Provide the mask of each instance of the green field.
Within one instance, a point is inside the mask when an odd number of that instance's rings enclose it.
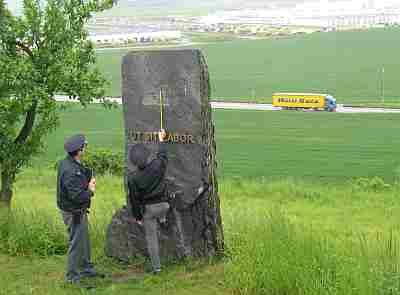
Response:
[[[212,99],[270,100],[271,93],[279,91],[316,92],[328,92],[337,97],[339,103],[381,103],[381,95],[380,84],[382,80],[382,68],[385,67],[384,83],[386,103],[398,104],[400,100],[400,86],[398,79],[400,68],[400,60],[397,55],[400,50],[400,29],[396,28],[351,32],[317,33],[284,39],[256,40],[239,40],[199,45],[207,58],[212,81]],[[112,82],[110,91],[111,95],[120,95],[120,70],[121,58],[127,50],[115,50],[98,52],[99,64],[102,70]]]
[[[203,261],[169,265],[161,276],[154,277],[144,272],[145,262],[141,259],[135,260],[127,267],[104,256],[104,245],[106,230],[114,212],[125,203],[123,178],[109,175],[97,177],[98,187],[91,212],[91,233],[94,257],[98,269],[110,275],[105,281],[94,281],[97,287],[95,291],[85,291],[63,284],[67,242],[65,230],[55,204],[56,176],[53,167],[56,159],[64,156],[63,145],[64,138],[76,132],[85,132],[89,141],[89,147],[104,147],[118,151],[123,151],[123,120],[121,108],[107,110],[98,105],[91,105],[85,110],[74,104],[61,112],[61,126],[47,140],[48,150],[17,178],[13,203],[13,214],[8,223],[0,224],[0,276],[1,294],[119,294],[123,293],[138,294],[210,295],[215,294],[267,295],[299,294],[316,295],[394,295],[400,292],[398,273],[400,266],[400,229],[398,223],[400,185],[392,181],[399,175],[400,136],[397,131],[400,121],[398,114],[363,114],[244,111],[217,110],[213,112],[215,124],[219,166],[219,187],[227,255],[222,261]],[[364,176],[381,178],[359,179]]]
[[[218,148],[219,176],[223,178],[242,177],[246,178],[275,177],[315,178],[326,181],[344,181],[352,177],[379,176],[391,181],[400,173],[400,134],[397,129],[400,124],[400,116],[396,114],[357,114],[323,113],[238,111],[219,110],[213,112],[216,125],[216,137]],[[51,163],[64,156],[63,145],[64,138],[79,131],[87,134],[91,147],[104,147],[120,151],[124,149],[122,109],[106,110],[100,106],[91,106],[85,112],[79,107],[74,107],[62,113],[61,127],[48,138],[48,151],[40,158]]]

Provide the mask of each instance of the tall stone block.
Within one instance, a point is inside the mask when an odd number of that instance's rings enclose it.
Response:
[[[132,146],[138,143],[144,143],[154,156],[158,149],[158,140],[157,133],[162,126],[168,133],[168,147],[169,161],[167,171],[167,178],[183,191],[183,207],[179,209],[183,220],[185,243],[190,246],[195,256],[212,256],[223,250],[223,237],[216,171],[216,147],[214,139],[214,127],[209,99],[210,93],[209,75],[204,57],[199,50],[164,50],[160,51],[143,51],[130,53],[124,57],[122,66],[123,88],[123,101],[125,125],[126,147],[127,154]],[[108,255],[124,259],[141,254],[146,254],[143,228],[141,226],[128,224],[125,217],[129,214],[127,209],[123,208],[116,213],[108,229],[106,251]],[[176,226],[172,214],[169,214],[169,229],[160,229],[161,251],[163,257],[172,257],[176,255]],[[196,192],[204,181],[210,185],[209,191],[199,197]],[[127,160],[127,171],[134,171],[138,168]]]

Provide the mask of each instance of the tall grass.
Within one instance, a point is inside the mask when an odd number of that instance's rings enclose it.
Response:
[[[43,256],[65,254],[67,250],[68,238],[67,229],[63,222],[61,214],[56,205],[56,192],[55,188],[56,182],[55,171],[37,169],[26,171],[18,180],[11,212],[4,221],[0,223],[0,250],[11,255],[36,255]],[[92,201],[92,206],[89,216],[90,237],[94,256],[98,258],[104,255],[104,246],[107,227],[111,220],[113,214],[123,205],[125,198],[120,178],[107,175],[98,177],[97,191]]]
[[[296,226],[278,209],[267,215],[256,218],[246,214],[237,216],[237,221],[234,226],[237,230],[237,234],[230,235],[231,259],[226,268],[226,279],[229,286],[237,290],[239,294],[262,294],[275,295],[288,294],[292,295],[301,294],[357,294],[361,295],[374,294],[396,294],[400,291],[399,270],[400,263],[398,250],[399,242],[398,236],[392,234],[379,236],[375,239],[370,239],[360,235],[358,242],[331,237],[309,226]]]
[[[226,266],[225,279],[228,286],[243,295],[262,294],[274,295],[319,294],[400,294],[400,259],[399,255],[400,232],[398,226],[391,220],[395,218],[394,208],[398,202],[395,198],[400,188],[396,185],[390,186],[374,178],[359,180],[345,184],[341,187],[329,185],[322,186],[316,183],[304,183],[288,179],[270,183],[266,180],[259,182],[245,182],[223,183],[221,189],[224,193],[224,218],[228,249],[230,259]]]
[[[398,196],[400,189],[397,185],[388,186],[383,182],[378,189],[376,179],[359,181],[346,184],[342,187],[297,181],[290,179],[276,180],[260,179],[256,181],[223,181],[220,186],[228,259],[225,265],[225,280],[226,288],[235,290],[235,293],[248,295],[257,294],[279,295],[314,294],[385,294],[400,294],[399,228],[396,217],[400,212]],[[7,224],[0,225],[0,251],[13,255],[35,255],[44,256],[65,254],[67,245],[66,230],[55,204],[54,190],[51,186],[55,175],[43,172],[38,178],[32,170],[19,179],[12,213]],[[124,204],[123,184],[120,178],[106,176],[98,179],[99,188],[90,214],[92,243],[95,260],[104,261],[104,245],[106,229],[115,210]],[[25,203],[24,209],[19,208]]]
[[[65,240],[66,236],[62,227],[56,218],[43,210],[33,210],[15,209],[8,217],[5,223],[0,224],[0,249],[9,254],[14,255],[27,255],[36,254],[42,256],[61,254],[66,253],[66,245]]]

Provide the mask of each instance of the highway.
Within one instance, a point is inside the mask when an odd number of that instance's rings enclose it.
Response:
[[[260,104],[256,103],[236,102],[231,102],[211,101],[211,107],[214,109],[220,109],[243,110],[271,111],[278,111],[282,108],[272,106],[271,104]],[[400,109],[387,108],[353,107],[348,106],[338,105],[336,112],[339,113],[400,113]],[[54,98],[58,101],[63,102],[78,102],[78,100],[72,100],[65,96],[58,95]],[[107,100],[118,104],[122,104],[122,99],[119,97],[108,97]],[[304,110],[304,112],[312,112],[308,110]],[[100,103],[99,101],[95,101],[95,103]]]

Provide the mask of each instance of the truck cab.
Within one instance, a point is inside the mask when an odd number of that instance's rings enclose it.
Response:
[[[335,112],[337,107],[336,99],[332,96],[331,95],[327,95],[326,98],[326,104],[325,109],[330,112]]]

